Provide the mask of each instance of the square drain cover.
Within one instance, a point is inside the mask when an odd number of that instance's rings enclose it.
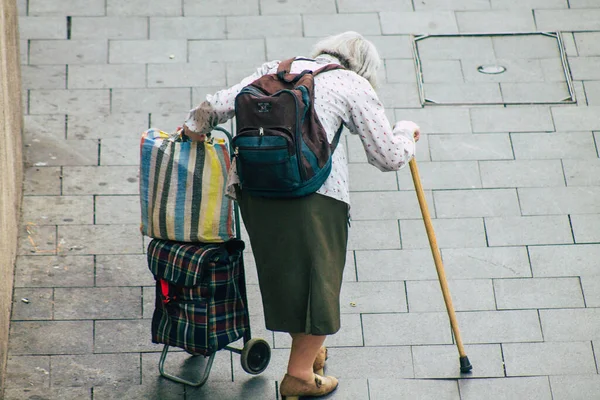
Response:
[[[413,37],[413,47],[415,56],[420,97],[423,105],[534,104],[568,104],[576,101],[570,72],[562,39],[558,32],[535,32],[533,33],[502,33],[427,35]]]

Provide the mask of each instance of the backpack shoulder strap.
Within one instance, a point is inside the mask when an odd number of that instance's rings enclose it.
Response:
[[[337,64],[328,64],[321,68],[312,72],[313,76],[315,76],[323,72],[325,72],[337,69],[347,69],[341,65]]]

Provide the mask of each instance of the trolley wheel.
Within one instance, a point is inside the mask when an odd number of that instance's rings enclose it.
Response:
[[[253,338],[246,342],[241,353],[241,365],[245,372],[254,375],[260,374],[262,372],[266,369],[270,361],[271,355],[271,349],[268,343],[264,339]]]

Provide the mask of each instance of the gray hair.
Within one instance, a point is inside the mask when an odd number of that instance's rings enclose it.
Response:
[[[323,54],[327,54],[339,59],[342,65],[358,74],[369,81],[371,85],[375,88],[377,87],[377,72],[381,64],[381,61],[377,49],[372,43],[356,32],[350,31],[325,38],[319,41],[314,47],[311,56],[314,58]]]

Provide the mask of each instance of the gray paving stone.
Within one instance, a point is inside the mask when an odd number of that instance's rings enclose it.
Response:
[[[482,182],[484,188],[535,187],[556,187],[565,186],[565,182],[561,160],[512,160],[510,161],[482,161],[479,163]],[[526,174],[522,173],[527,170]]]
[[[464,218],[462,219],[433,219],[432,221],[439,248],[460,248],[485,247],[486,243],[483,222],[481,218]],[[429,248],[429,243],[423,221],[417,220],[402,220],[400,223],[401,236],[403,249],[408,249]]]
[[[276,38],[270,37],[265,40],[266,44],[266,60],[282,60],[293,57],[298,55],[302,55],[307,57],[310,56],[311,50],[316,42],[314,38],[295,38],[297,37],[289,38]]]
[[[600,159],[584,159],[563,160],[563,163],[567,185],[568,186],[600,186]]]
[[[40,355],[63,354],[75,354],[90,353],[92,350],[93,329],[91,321],[39,321],[35,322],[13,321],[10,327],[10,333],[9,352],[13,355]],[[67,331],[69,340],[65,340],[65,334]]]
[[[155,283],[152,273],[148,269],[146,255],[98,255],[96,258],[96,286],[149,286]]]
[[[600,281],[596,277],[590,276],[582,276],[580,278],[584,296],[585,302],[587,307],[600,307]]]
[[[414,6],[416,11],[425,10],[448,10],[452,11],[457,10],[477,10],[488,9],[490,8],[490,4],[489,0],[431,0],[427,1],[423,0],[414,1]]]
[[[89,113],[93,111],[100,113],[108,113],[110,104],[109,94],[109,90],[30,90],[30,114],[80,114]]]
[[[72,141],[50,137],[40,139],[26,139],[24,153],[26,166],[46,166],[97,165],[98,161],[98,143],[94,141]]]
[[[392,60],[385,60],[386,82],[395,83],[411,83],[416,81],[416,75],[414,61],[407,59],[394,59]]]
[[[593,399],[600,391],[600,376],[596,375],[563,375],[551,376],[550,381],[553,397],[554,400],[580,400]]]
[[[416,83],[409,84],[399,83],[389,83],[378,90],[378,96],[381,101],[386,107],[395,108],[420,108],[420,103],[418,91]]]
[[[405,11],[413,11],[413,7],[411,1],[405,0],[398,1],[390,0],[376,0],[368,2],[357,0],[338,0],[337,3],[338,12],[341,13],[366,12],[382,12]]]
[[[570,57],[569,63],[573,79],[578,80],[596,80],[600,79],[600,73],[598,73],[598,68],[600,65],[600,57]]]
[[[32,195],[60,195],[61,189],[61,171],[60,167],[26,167],[24,172],[23,193],[25,196]]]
[[[600,129],[600,107],[552,107],[552,115],[557,131],[583,131],[596,130]]]
[[[442,162],[423,162],[418,164],[418,167],[421,183],[424,190],[461,189],[481,188],[481,181],[478,164],[474,161],[444,161]],[[402,174],[398,174],[400,188],[414,188],[414,184],[412,179],[412,175],[408,173]]]
[[[567,0],[499,0],[490,0],[492,9],[512,9],[516,8],[533,9],[565,9],[569,8],[568,5]]]
[[[421,65],[423,82],[428,83],[452,82],[463,81],[463,72],[460,60],[427,60]],[[407,78],[416,79],[409,75]],[[388,64],[391,60],[390,60],[385,62]]]
[[[151,112],[174,113],[181,113],[184,117],[186,114],[185,110],[190,110],[190,88],[151,88],[147,89],[112,89],[112,109],[116,111],[131,113],[144,113]],[[147,127],[144,125],[138,127],[135,131],[138,136]]]
[[[70,139],[102,139],[106,138],[115,139],[132,139],[139,140],[142,132],[148,128],[149,124],[149,116],[147,112],[145,113],[128,113],[69,115],[68,120],[67,137]],[[97,127],[102,125],[103,129]]]
[[[155,382],[149,385],[144,384],[140,385],[116,385],[98,386],[93,388],[95,400],[116,400],[120,399],[139,400],[183,400],[185,397],[185,390],[184,385],[177,385],[169,381],[162,379]]]
[[[30,66],[26,65],[21,65],[22,87],[24,89],[62,89],[66,88],[66,67],[63,65],[34,65]]]
[[[341,348],[330,348],[329,353],[329,359],[326,367],[327,373],[333,376],[340,376],[344,379],[401,378],[410,378],[414,377],[410,347],[406,346],[399,347],[363,347]]]
[[[342,286],[340,298],[340,309],[342,313],[364,314],[365,313],[383,313],[408,312],[406,293],[404,282],[400,281],[396,282],[345,282]]]
[[[485,224],[487,237],[489,246],[503,246],[524,245],[547,244],[562,244],[573,243],[573,239],[569,222],[567,216],[526,216],[522,217],[495,217],[485,218]],[[520,195],[520,199],[523,205],[523,197]]]
[[[303,15],[303,26],[304,36],[309,37],[322,37],[337,34],[344,31],[350,26],[365,35],[381,35],[380,19],[377,13],[359,13],[355,14],[337,14],[331,15],[325,14]],[[293,34],[287,33],[288,36],[294,36]],[[274,32],[275,36],[278,33]]]
[[[369,379],[369,390],[372,399],[379,400],[405,398],[416,398],[426,400],[432,400],[436,399],[445,400],[459,400],[460,396],[457,382],[451,381],[411,380],[413,379],[392,380],[386,379]]]
[[[100,16],[105,15],[105,0],[93,0],[89,1],[83,0],[69,0],[58,3],[50,2],[43,0],[29,0],[27,9],[30,16],[42,15],[51,16]]]
[[[507,400],[520,399],[543,400],[551,400],[552,398],[548,377],[516,377],[518,378],[490,379],[476,379],[460,380],[459,384],[462,400],[474,400],[483,398],[493,400]]]
[[[348,250],[386,249],[400,249],[400,236],[397,221],[353,221],[349,231]]]
[[[567,342],[597,340],[600,339],[600,308],[586,308],[584,309],[568,309],[546,310],[540,310],[540,317],[545,340],[551,342]]]
[[[496,247],[493,248],[444,249],[442,252],[445,268],[449,277],[456,279],[508,278],[529,277],[532,275],[527,250],[525,247]]]
[[[341,328],[336,334],[328,336],[326,340],[325,345],[330,348],[345,347],[359,347],[364,345],[363,340],[361,314],[341,314]],[[281,332],[273,332],[274,336],[275,348],[290,348],[292,342],[289,334]]]
[[[558,246],[541,246],[529,247],[533,276],[538,277],[581,276],[585,275],[594,276],[600,275],[600,271],[598,271],[596,261],[600,255],[600,245],[592,244],[587,245]]]
[[[433,193],[435,210],[438,218],[486,217],[498,216],[516,216],[520,215],[520,209],[516,190],[512,189],[486,189],[484,190],[450,190],[436,191]]]
[[[368,192],[352,193],[352,197],[353,207],[351,211],[351,216],[353,221],[364,220],[386,220],[409,219],[420,219],[421,215],[416,194],[415,192],[407,191],[389,191],[385,192]],[[427,192],[426,197],[430,205],[433,204],[431,192]]]
[[[67,25],[65,17],[30,17],[22,16],[18,18],[19,30],[19,38],[28,40],[35,39],[67,39]]]
[[[188,41],[188,54],[189,62],[194,64],[199,63],[204,63],[208,61],[217,61],[221,62],[238,61],[245,61],[249,63],[261,63],[265,61],[265,45],[263,39],[250,39],[246,40],[216,40],[204,41],[192,40]]]
[[[518,189],[519,198],[523,215],[537,215],[589,213],[600,213],[600,203],[597,202],[600,197],[600,187],[564,187],[562,188],[528,188]]]
[[[488,132],[491,133],[497,132],[501,133],[508,132],[535,132],[554,131],[554,127],[552,118],[549,108],[537,106],[519,106],[521,107],[503,108],[473,108],[470,110],[473,128],[473,132],[484,133]]]
[[[456,11],[456,18],[460,32],[529,32],[535,30],[535,24],[532,13],[528,10],[515,10],[505,11]]]
[[[203,371],[207,360],[203,357],[197,357],[191,356],[187,353],[176,348],[170,348],[168,355],[165,361],[165,370],[169,373],[176,374],[187,379],[198,380],[199,373]],[[160,376],[158,368],[158,362],[162,353],[156,353],[141,353],[142,365],[142,385],[146,387],[154,387],[162,391],[170,389],[176,392],[181,386]],[[232,385],[232,369],[230,352],[226,351],[221,351],[216,354],[209,378],[207,384],[214,382],[227,382]]]
[[[452,344],[452,337],[447,314],[443,313],[391,313],[387,314],[362,314],[365,346],[399,346],[429,344]]]
[[[139,196],[95,196],[95,223],[100,224],[117,224],[121,223],[126,224],[140,223],[140,207]]]
[[[91,389],[89,388],[67,388],[53,387],[49,388],[39,387],[34,388],[12,389],[7,389],[5,393],[5,400],[10,400],[35,399],[37,397],[49,400],[83,400],[92,398]]]
[[[600,106],[600,87],[597,81],[585,81],[584,84],[586,96],[587,104],[591,106]]]
[[[499,134],[472,134],[450,135],[428,135],[429,141],[429,146],[432,160],[437,161],[454,161],[477,160],[505,160],[514,158],[509,135],[497,133]]]
[[[596,132],[593,133],[594,137],[594,141],[597,145],[596,146],[596,150],[599,158],[600,156],[600,146],[596,143],[600,143],[600,133]]]
[[[80,387],[103,386],[122,384],[132,385],[139,384],[140,378],[140,358],[139,354],[91,354],[87,355],[76,355],[54,356],[51,359],[51,364],[52,386],[63,386]]]
[[[576,243],[596,243],[600,242],[600,232],[598,229],[600,222],[600,215],[587,215],[570,215],[571,222]]]
[[[32,142],[36,139],[40,141],[44,139],[65,139],[65,115],[24,115],[24,135],[23,139],[26,144]]]
[[[575,9],[580,8],[597,8],[597,3],[593,0],[569,0],[569,3],[570,7]]]
[[[59,248],[57,243],[56,226],[37,226],[33,224],[29,224],[20,227],[18,242],[18,255],[33,255],[38,254],[42,255],[56,254]]]
[[[521,343],[503,344],[503,351],[506,368],[506,372],[508,376],[527,376],[550,375],[569,375],[576,371],[581,374],[597,373],[592,348],[589,342],[552,343],[546,342],[544,343]]]
[[[372,172],[362,168],[364,167],[354,167],[353,163],[358,163],[367,164],[368,162],[364,147],[359,136],[351,134],[340,140],[346,140],[347,144],[347,154],[349,166],[349,170],[355,168],[354,170],[359,169],[359,174],[363,173],[376,176],[378,180],[388,176],[391,174],[382,174],[379,170],[374,167],[368,168],[370,171],[372,168]],[[370,184],[363,179],[358,178],[360,185]],[[354,185],[353,181],[358,180],[351,178],[350,183],[350,185]],[[360,176],[355,172],[354,174],[358,177]],[[350,177],[354,176],[350,172]],[[396,181],[396,177],[394,175],[394,181]],[[397,190],[397,181],[395,184]],[[383,188],[378,190],[384,190]]]
[[[93,206],[93,200],[91,196],[27,196],[23,198],[23,214],[22,218],[26,221],[39,225],[58,225],[81,224],[92,224],[94,211]]]
[[[594,141],[590,132],[564,132],[559,133],[511,133],[511,138],[516,159],[572,159],[593,158],[597,157],[594,147]]]
[[[84,166],[82,167],[65,167],[63,170],[63,194],[68,195],[102,194],[107,195],[124,195],[128,194],[135,195],[139,193],[139,183],[138,179],[139,167],[129,166],[106,166],[90,167]]]
[[[471,37],[429,37],[416,42],[419,54],[425,64],[434,60],[468,60],[473,58],[475,53],[478,60],[493,60],[496,58],[491,37],[482,36],[475,36]]]
[[[29,41],[27,40],[19,40],[19,58],[21,65],[25,65],[29,63]]]
[[[14,284],[16,288],[23,287],[47,287],[80,286],[93,286],[94,282],[94,271],[93,258],[89,256],[19,256],[16,261],[15,278]]]
[[[349,183],[351,192],[378,191],[394,191],[398,190],[398,185],[396,175],[395,173],[383,173],[375,167],[365,163],[352,163],[348,165],[349,173],[351,178]],[[362,151],[364,154],[364,150],[362,147],[362,143],[359,143],[361,149],[356,149],[356,152]],[[355,199],[356,195],[351,196]]]
[[[183,17],[153,17],[149,18],[149,39],[183,39],[187,40],[192,39],[225,39],[227,34],[225,21],[227,19],[223,17],[198,17],[187,16]]]
[[[100,146],[100,165],[104,166],[119,165],[139,165],[140,155],[139,147],[140,143],[140,139],[102,139]]]
[[[29,63],[42,65],[47,64],[99,64],[107,62],[107,44],[105,40],[30,40]]]
[[[529,278],[525,279],[494,279],[494,291],[498,309],[559,308],[573,308],[585,306],[582,291],[581,284],[578,278]]]
[[[442,83],[424,83],[425,93],[425,98],[436,103],[445,104],[469,104],[502,103],[502,93],[499,85],[495,83],[460,83],[456,84]]]
[[[107,287],[105,288],[56,288],[54,295],[54,318],[58,320],[63,319],[122,319],[137,318],[141,317],[141,288],[131,287]]]
[[[114,15],[120,15],[128,16],[132,15],[137,16],[178,16],[183,15],[182,2],[175,0],[160,1],[158,0],[135,0],[124,3],[117,0],[107,0],[106,11],[107,15],[111,16]]]
[[[64,253],[69,252],[69,255],[90,254],[139,254],[143,251],[141,235],[139,229],[139,224],[116,224],[114,225],[73,225],[58,228],[58,239],[61,246],[60,250]]]
[[[155,286],[148,287],[142,287],[143,309],[142,314],[143,318],[152,318],[155,306]]]
[[[570,97],[566,82],[552,82],[550,83],[500,83],[503,98],[505,102],[522,103],[532,103],[559,102]]]
[[[420,127],[422,132],[430,134],[462,134],[471,132],[471,123],[469,113],[469,109],[462,107],[443,107],[438,108],[427,108],[415,110],[396,110],[396,120],[411,120],[417,123]]]
[[[134,64],[110,65],[105,64],[101,65],[75,65],[69,66],[68,89],[98,89],[121,88],[129,88],[144,87],[146,84],[146,66],[139,64]]]
[[[574,32],[574,38],[577,48],[579,55],[584,56],[600,56],[600,48],[598,45],[598,39],[600,39],[600,32]]]
[[[148,39],[148,19],[143,17],[135,16],[128,17],[122,16],[106,17],[102,17],[73,17],[71,21],[71,38],[76,40],[89,39],[98,39],[102,38],[111,39]]]
[[[415,12],[389,12],[380,14],[382,31],[383,35],[404,34],[427,34],[450,33],[458,32],[458,27],[454,13],[447,11],[419,11]]]
[[[470,311],[495,310],[496,306],[492,281],[488,279],[468,280],[459,280],[449,279],[448,283],[455,311]],[[427,281],[406,281],[406,290],[408,298],[408,311],[412,313],[429,312],[444,312],[446,309],[441,290],[439,280],[429,280]]]
[[[151,342],[151,320],[147,319],[137,319],[133,320],[95,321],[94,338],[94,353],[120,353],[161,351],[163,347]]]
[[[49,389],[50,383],[50,356],[9,356],[7,360],[6,369],[6,389],[17,388],[31,388],[33,387]]]
[[[497,36],[492,38],[495,54],[500,59],[539,59],[558,58],[560,54],[556,39],[542,35],[538,35],[526,36],[519,35],[515,36]],[[516,11],[530,16],[533,14],[529,11]]]
[[[276,385],[274,381],[264,379],[262,376],[254,380],[246,381],[243,386],[237,385],[231,382],[210,382],[199,388],[192,388],[186,391],[188,397],[193,398],[217,398],[225,400],[232,400],[245,397],[269,400],[278,398],[276,395]]]
[[[254,39],[263,38],[271,36],[280,37],[303,37],[303,30],[302,17],[299,15],[288,15],[280,16],[230,16],[226,17],[227,35],[227,39]]]
[[[537,310],[520,310],[518,311],[488,311],[458,312],[457,317],[458,323],[464,344],[484,344],[518,342],[540,342],[548,337],[543,337]]]
[[[376,36],[368,35],[365,37],[375,45],[381,58],[387,59],[394,58],[413,58],[412,39],[407,33],[406,35],[382,36]]]
[[[225,69],[222,64],[216,63],[211,63],[203,65],[191,64],[154,64],[148,65],[148,87],[188,87],[192,84],[196,86],[226,86],[226,81]]]
[[[428,250],[363,250],[355,252],[356,256],[358,279],[360,281],[390,281],[403,280],[436,279],[437,276],[431,252],[432,251]]]
[[[234,15],[259,15],[259,0],[253,0],[249,1],[245,0],[225,0],[217,3],[209,0],[183,0],[183,15],[188,16],[211,16]]]
[[[336,5],[334,0],[325,0],[321,1],[317,0],[307,0],[292,4],[288,4],[282,3],[277,0],[259,0],[260,4],[260,11],[261,15],[274,15],[297,14],[333,14],[337,12]]]
[[[461,378],[468,377],[460,372],[457,349],[455,345],[444,345],[442,346],[413,346],[412,351],[416,378],[438,379]],[[468,378],[498,377],[504,377],[504,372],[501,348],[497,343],[492,345],[471,345],[465,346],[465,351],[474,367]]]
[[[13,296],[12,313],[11,317],[12,321],[19,320],[23,321],[28,320],[48,320],[52,319],[53,303],[53,289],[29,288],[16,288],[13,292]],[[27,302],[23,302],[24,298]]]
[[[568,10],[535,10],[535,18],[537,29],[543,31],[569,31],[592,30],[597,30],[598,26],[597,22],[600,18],[600,10],[588,9],[570,9]]]
[[[139,63],[143,64],[152,63],[185,63],[187,59],[187,45],[185,40],[111,40],[109,43],[109,57],[108,62],[114,64],[128,64]]]

